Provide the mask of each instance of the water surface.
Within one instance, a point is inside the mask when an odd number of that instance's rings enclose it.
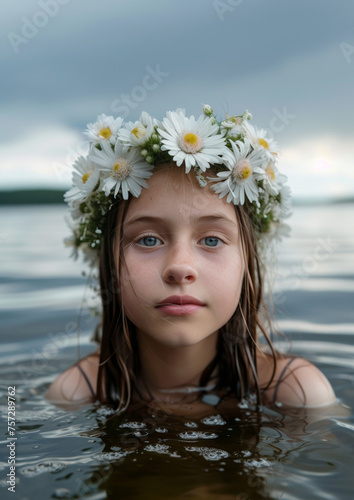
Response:
[[[158,499],[162,498],[241,499],[353,499],[354,441],[354,421],[351,410],[354,404],[354,271],[352,217],[354,205],[345,204],[313,207],[296,207],[292,219],[292,237],[281,245],[274,298],[279,328],[289,337],[290,343],[280,339],[278,347],[308,358],[324,372],[334,387],[339,400],[338,405],[318,411],[295,410],[285,413],[281,407],[255,412],[252,402],[243,402],[230,410],[210,407],[203,417],[178,416],[157,406],[152,408],[136,407],[118,417],[108,408],[95,404],[72,412],[51,406],[43,397],[46,389],[55,376],[95,347],[90,340],[95,323],[84,304],[78,321],[84,297],[91,299],[80,266],[68,258],[70,250],[63,248],[62,239],[69,233],[62,217],[66,210],[63,206],[1,207],[0,313],[1,317],[1,412],[4,430],[1,439],[2,473],[0,498],[8,498],[6,475],[9,471],[6,427],[8,386],[16,386],[16,497],[20,499],[77,498],[127,498]]]

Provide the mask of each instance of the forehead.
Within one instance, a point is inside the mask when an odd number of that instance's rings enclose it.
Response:
[[[226,217],[234,222],[237,222],[234,205],[226,202],[225,198],[219,199],[217,194],[212,191],[209,184],[205,187],[200,186],[193,171],[186,175],[184,170],[184,166],[178,167],[173,164],[157,169],[148,181],[149,189],[143,189],[139,198],[132,198],[127,211],[126,220],[139,215],[144,215],[147,213],[161,217],[171,214],[178,215],[182,217],[198,218],[207,215],[211,215],[218,214]]]

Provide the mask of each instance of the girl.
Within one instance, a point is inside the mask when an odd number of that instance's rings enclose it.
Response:
[[[263,296],[264,262],[273,240],[287,231],[283,219],[289,215],[289,191],[277,167],[277,145],[265,133],[249,124],[249,112],[218,122],[209,106],[204,106],[204,114],[197,119],[186,117],[183,109],[168,113],[161,124],[145,113],[134,123],[101,115],[86,131],[92,145],[87,158],[80,157],[75,163],[74,186],[65,196],[74,219],[72,245],[84,252],[92,267],[99,266],[100,291],[102,302],[102,335],[99,351],[81,360],[58,377],[49,388],[47,398],[58,404],[91,402],[96,399],[122,410],[137,400],[172,405],[180,412],[202,411],[214,405],[232,405],[255,393],[258,403],[297,406],[318,406],[333,403],[336,398],[330,383],[316,367],[304,359],[280,355],[274,349],[267,331],[272,329]]]

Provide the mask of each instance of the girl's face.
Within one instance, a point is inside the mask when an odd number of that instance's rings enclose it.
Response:
[[[198,344],[217,332],[231,318],[239,302],[244,272],[244,265],[238,224],[234,207],[219,198],[208,187],[201,188],[192,174],[185,175],[183,167],[170,166],[155,172],[148,182],[150,189],[143,189],[140,197],[130,202],[124,223],[122,249],[124,257],[121,270],[121,298],[127,316],[136,325],[139,336],[144,335],[146,340],[170,347],[192,346]]]

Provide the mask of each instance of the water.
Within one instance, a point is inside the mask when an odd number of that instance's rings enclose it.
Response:
[[[7,480],[9,455],[7,427],[7,388],[16,386],[16,492],[13,499],[85,498],[159,499],[172,498],[233,499],[352,499],[354,491],[352,476],[354,464],[354,421],[351,410],[354,404],[354,314],[353,310],[354,272],[352,218],[354,205],[344,205],[294,208],[292,238],[282,244],[274,299],[279,326],[291,340],[292,351],[311,360],[328,376],[340,401],[334,407],[318,410],[294,410],[286,413],[277,408],[254,412],[251,402],[223,409],[211,407],[201,419],[177,414],[160,407],[135,407],[121,416],[112,415],[109,409],[96,404],[74,411],[67,411],[52,406],[42,396],[55,375],[95,348],[89,340],[95,325],[84,306],[80,327],[80,354],[77,346],[79,309],[86,290],[80,267],[68,258],[69,250],[63,249],[62,238],[69,233],[63,220],[64,207],[56,206],[1,208],[0,312],[1,316],[1,399],[2,431],[0,449],[2,459],[1,498],[9,497]],[[279,348],[286,351],[290,344],[281,340]]]

